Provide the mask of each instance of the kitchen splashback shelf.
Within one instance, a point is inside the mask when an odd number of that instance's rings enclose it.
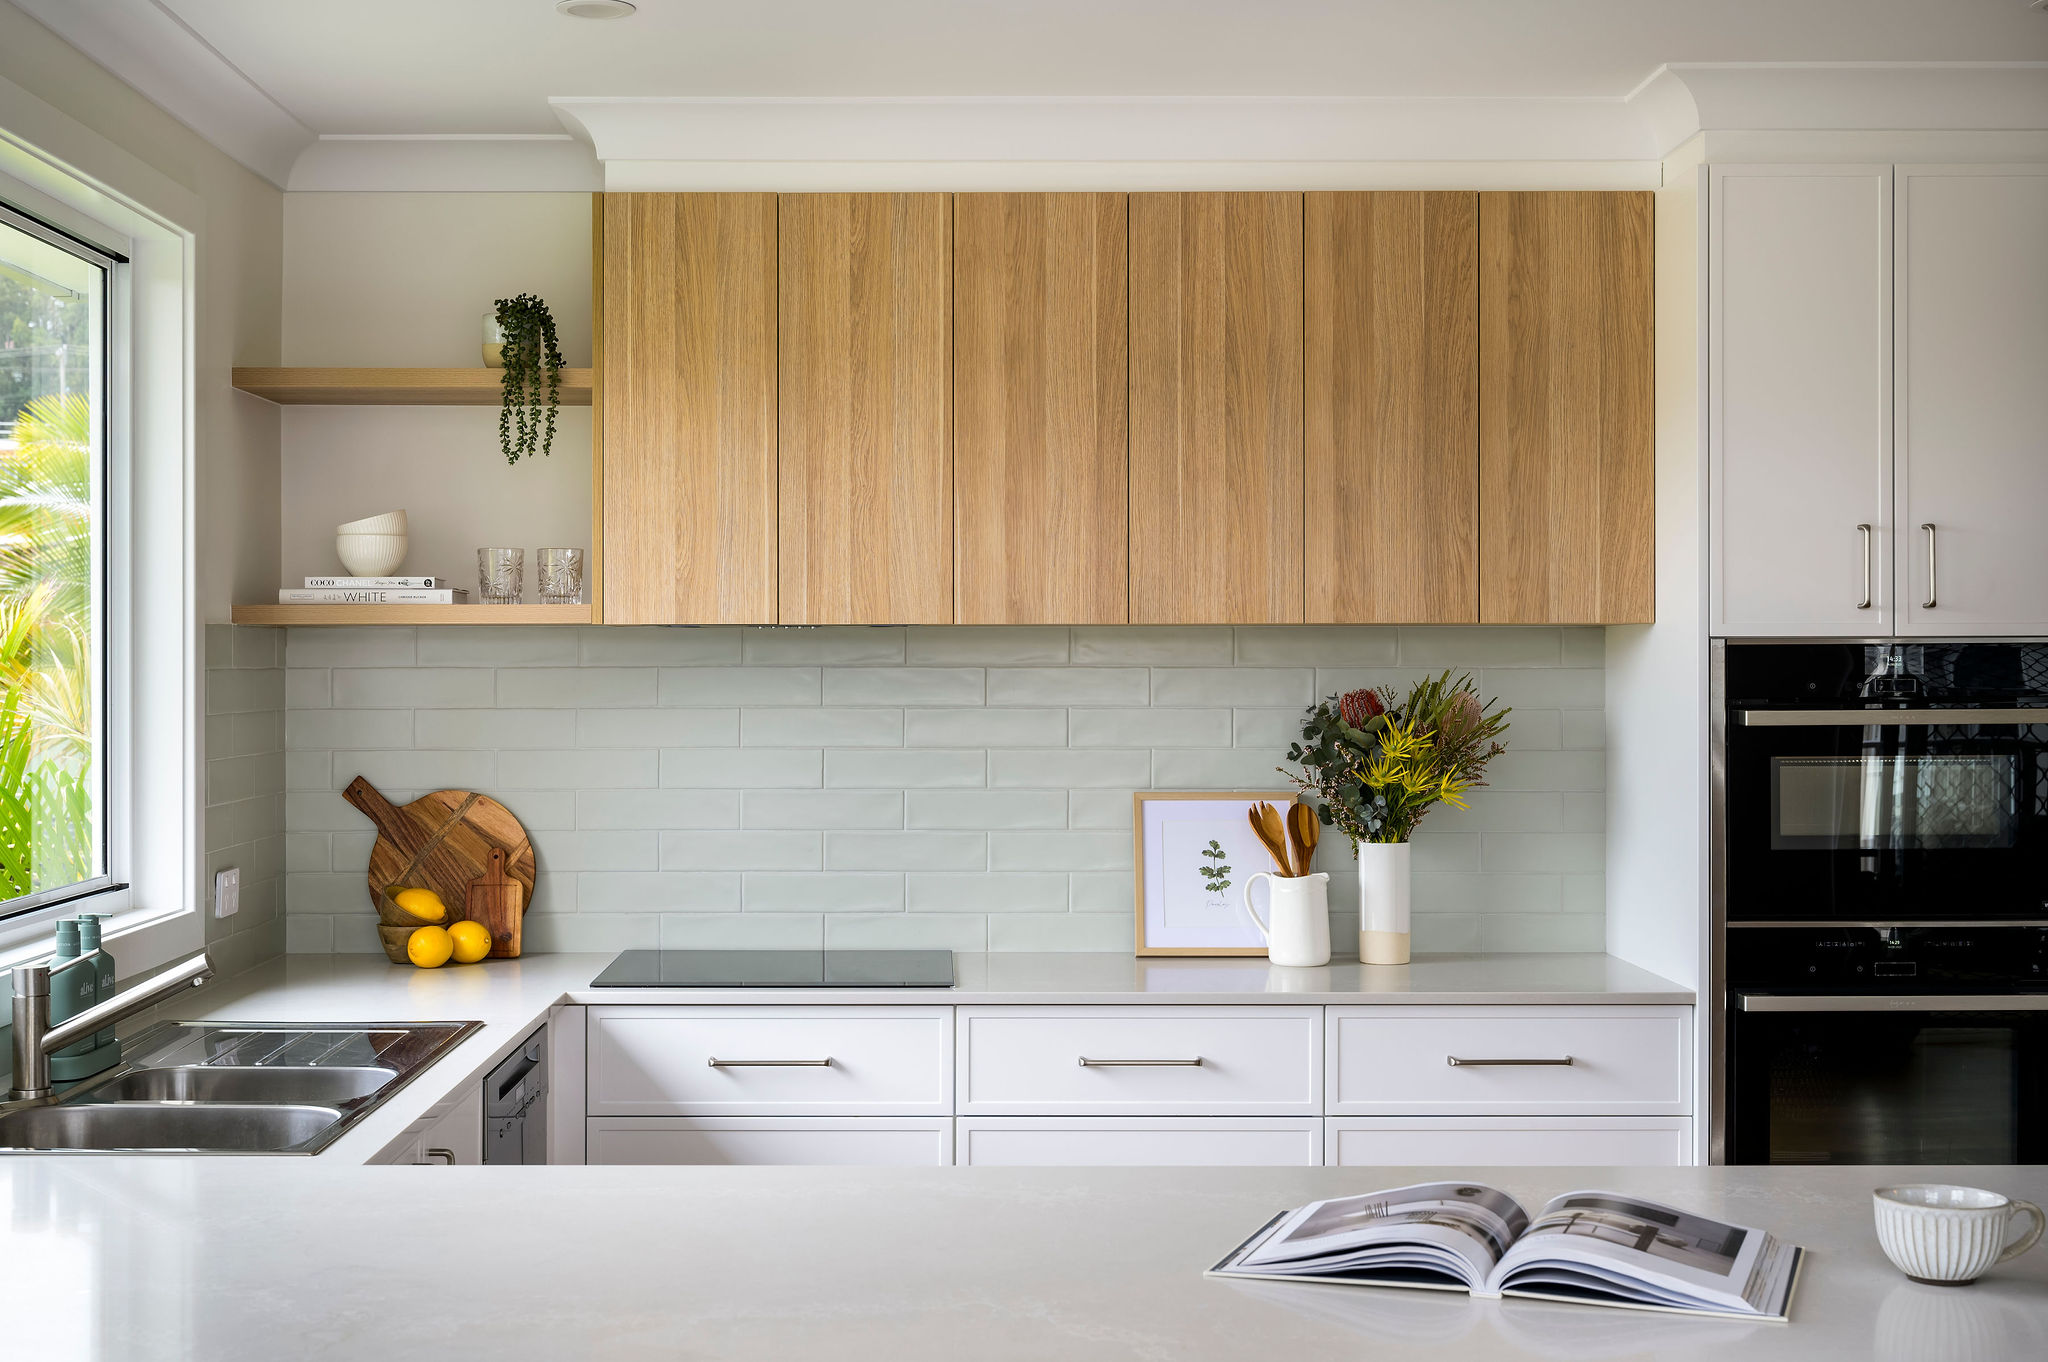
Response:
[[[283,405],[436,405],[495,406],[501,402],[501,370],[482,368],[240,367],[233,369],[234,388]],[[593,372],[590,368],[562,368],[558,400],[566,406],[588,406],[592,401]]]
[[[443,625],[586,625],[594,622],[594,608],[589,604],[567,605],[518,604],[422,605],[283,605],[259,604],[233,606],[231,622],[242,625],[289,626]]]

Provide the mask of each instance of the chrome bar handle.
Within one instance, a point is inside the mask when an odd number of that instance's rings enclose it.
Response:
[[[454,1151],[448,1148],[432,1147],[424,1150],[425,1160],[430,1162],[437,1160],[449,1166],[455,1165],[457,1161]]]
[[[1101,1067],[1105,1068],[1128,1067],[1202,1067],[1205,1061],[1200,1056],[1184,1059],[1095,1059],[1080,1055],[1078,1062],[1079,1067]]]
[[[1861,601],[1856,608],[1864,611],[1873,607],[1872,579],[1872,544],[1873,526],[1869,523],[1859,523],[1857,528],[1861,535],[1862,547],[1863,588]]]
[[[1447,1065],[1454,1067],[1544,1067],[1573,1066],[1575,1061],[1572,1056],[1566,1055],[1560,1058],[1528,1058],[1468,1059],[1447,1055]]]
[[[1936,607],[1938,598],[1937,583],[1937,534],[1936,525],[1930,522],[1921,524],[1921,528],[1927,535],[1928,579],[1927,599],[1922,603],[1922,608],[1931,609]]]
[[[829,1067],[834,1065],[834,1060],[829,1056],[818,1059],[766,1059],[744,1060],[708,1058],[708,1066],[715,1069],[750,1067]]]

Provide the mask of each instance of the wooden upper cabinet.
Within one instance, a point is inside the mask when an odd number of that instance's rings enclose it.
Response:
[[[599,224],[601,492],[602,619],[609,624],[773,622],[776,618],[776,204],[772,194],[628,194],[602,195]]]
[[[1479,544],[1477,195],[1471,192],[1311,192],[1305,198],[1305,618],[1312,623],[1470,623],[1479,617]]]
[[[1480,620],[1487,623],[1647,623],[1654,613],[1653,441],[1653,197],[1647,192],[1489,192],[1480,197]]]
[[[1302,616],[1302,196],[1297,193],[1185,193],[1131,195],[1130,440],[1130,616],[1132,623],[1298,623]]]
[[[779,198],[780,623],[952,623],[951,218],[948,194],[789,194]]]
[[[956,620],[973,624],[1123,623],[1127,616],[1127,198],[1120,193],[1017,193],[956,195],[953,358],[956,410],[954,433]]]

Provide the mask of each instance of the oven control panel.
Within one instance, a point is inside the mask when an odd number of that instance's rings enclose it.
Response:
[[[1731,929],[1727,934],[1727,977],[1730,988],[1781,992],[1882,993],[2048,990],[2048,927],[1953,928],[1877,928],[1855,927],[1817,929],[1756,927]]]

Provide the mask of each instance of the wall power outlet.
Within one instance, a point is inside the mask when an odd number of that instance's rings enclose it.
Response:
[[[216,876],[214,894],[214,911],[217,918],[230,917],[239,911],[240,868],[227,868],[219,871]]]

